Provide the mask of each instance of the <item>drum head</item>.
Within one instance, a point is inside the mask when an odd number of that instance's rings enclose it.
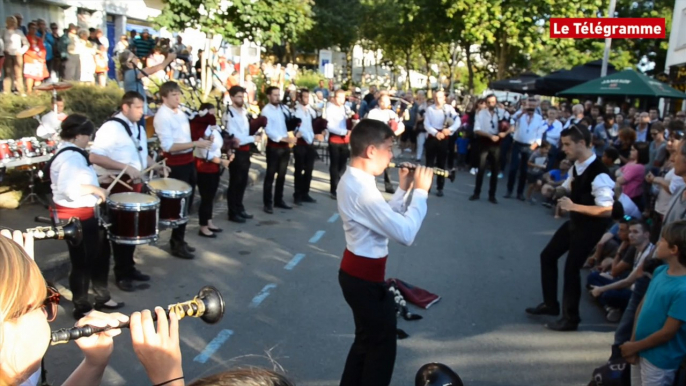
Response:
[[[159,198],[150,195],[133,192],[129,192],[125,193],[118,193],[110,195],[107,200],[108,207],[121,208],[141,208],[146,207],[155,208],[159,206],[160,202]]]
[[[150,180],[147,184],[151,191],[152,191],[159,196],[172,198],[179,197],[184,197],[190,195],[192,190],[191,186],[187,183],[183,181],[171,178],[159,178]]]

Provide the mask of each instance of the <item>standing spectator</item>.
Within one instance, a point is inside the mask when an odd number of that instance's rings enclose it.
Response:
[[[117,42],[113,51],[113,54],[117,57],[123,52],[128,50],[129,48],[129,42],[126,35],[124,34],[120,36],[120,40]]]
[[[100,45],[99,48],[94,57],[95,63],[95,71],[97,83],[99,86],[104,87],[106,86],[107,78],[107,73],[109,70],[109,65],[108,60],[107,49],[104,45]]]
[[[78,52],[80,64],[80,75],[79,80],[82,82],[93,84],[95,83],[95,72],[96,68],[95,61],[95,55],[97,51],[97,45],[88,40],[88,31],[84,29],[79,31],[77,40],[78,42]]]
[[[27,93],[32,94],[34,83],[39,85],[41,81],[49,76],[46,64],[46,49],[43,43],[43,39],[37,36],[38,27],[36,23],[31,22],[28,26],[29,33],[27,37],[30,46],[24,55],[24,77],[26,80]]]
[[[183,44],[183,40],[181,36],[177,34],[175,46],[174,44],[173,49],[173,50],[177,55],[177,56],[182,54],[184,50],[188,50],[187,49],[186,45]]]
[[[646,174],[645,167],[649,160],[648,144],[640,142],[633,144],[630,154],[628,163],[617,171],[617,178],[615,188],[616,191],[620,189],[625,194],[630,197],[641,211],[645,208],[645,204],[643,201],[643,182]]]
[[[329,92],[328,88],[326,88],[324,84],[324,80],[319,80],[319,86],[314,89],[314,93],[321,92],[326,102],[329,100]],[[364,115],[360,115],[361,117]]]
[[[648,170],[653,170],[653,168],[660,168],[665,161],[667,156],[664,125],[658,121],[651,125],[651,136],[653,140],[650,142],[649,149],[649,157]]]
[[[686,121],[686,111],[680,111],[676,113],[676,120],[679,120],[683,122]]]
[[[246,90],[247,102],[247,104],[257,104],[257,87],[255,83],[254,83],[252,79],[252,75],[248,73],[245,77],[245,85],[244,89]]]
[[[95,45],[99,45],[100,44],[99,40],[97,36],[97,30],[94,28],[90,28],[88,29],[89,35],[87,40]]]
[[[149,74],[163,69],[172,61],[177,57],[174,53],[170,53],[164,62],[158,65],[139,70],[138,65],[141,60],[130,51],[124,51],[119,57],[121,72],[122,72],[121,76],[123,80],[125,92],[135,91],[144,96],[144,115],[139,124],[145,126],[145,117],[148,113],[147,98],[144,86],[141,79]]]
[[[46,65],[48,72],[49,76],[53,73],[53,69],[54,53],[56,42],[54,35],[48,31],[47,27],[47,23],[42,19],[38,19],[37,22],[38,27],[37,36],[43,40],[43,44],[46,50]]]
[[[97,39],[96,45],[97,44],[103,46],[107,49],[109,49],[110,43],[107,37],[105,36],[104,35],[102,30],[101,29],[97,29],[95,34]]]
[[[635,129],[636,133],[636,142],[649,142],[651,139],[649,135],[649,131],[651,123],[650,122],[650,115],[645,112],[640,113],[638,123]]]
[[[147,66],[150,67],[160,64],[164,63],[165,57],[161,51],[161,47],[157,46],[153,48],[151,55],[147,59]],[[164,81],[165,77],[164,67],[153,74],[149,74],[151,78],[161,81]]]
[[[547,108],[547,120],[543,122],[544,130],[542,137],[542,141],[547,141],[550,145],[550,149],[548,153],[548,170],[552,170],[556,166],[559,156],[561,155],[559,149],[559,143],[563,124],[557,119],[559,113],[557,109],[553,106]]]
[[[15,13],[15,15],[14,16],[17,22],[17,28],[26,36],[28,33],[28,29],[23,24],[23,17],[21,13]]]
[[[598,157],[601,157],[605,150],[616,138],[618,134],[618,130],[617,126],[614,122],[614,115],[606,115],[602,118],[604,122],[597,124],[592,130],[594,146],[594,151]]]
[[[61,37],[59,33],[59,26],[55,23],[50,23],[50,34],[53,44],[53,59],[49,66],[49,70],[51,71],[51,76],[57,79],[61,79],[63,75],[62,64],[62,56]]]
[[[2,78],[2,71],[4,67],[5,56],[5,52],[4,41],[2,38],[2,36],[0,36],[0,78]]]
[[[144,66],[147,66],[147,59],[150,54],[155,46],[155,40],[151,38],[148,29],[144,29],[140,39],[136,39],[133,41],[135,48],[135,53],[140,59]]]
[[[649,121],[651,125],[654,123],[658,122],[660,121],[659,116],[659,110],[655,107],[651,107],[648,112],[650,121]]]
[[[628,127],[626,127],[620,131],[618,138],[618,144],[617,149],[619,153],[620,160],[620,164],[624,165],[629,162],[629,158],[630,152],[635,142],[637,142],[637,135],[636,131]]]
[[[81,76],[80,52],[82,51],[82,40],[78,37],[77,28],[74,24],[70,24],[68,31],[63,38],[65,41],[67,49],[67,62],[65,66],[65,80],[70,81],[79,81]]]
[[[4,67],[3,93],[8,94],[12,89],[12,82],[14,82],[17,92],[24,95],[23,78],[23,56],[29,48],[29,43],[24,34],[18,27],[17,19],[10,15],[6,20],[6,29],[2,31],[2,38],[4,46],[4,52],[5,56]]]
[[[517,199],[524,201],[525,199],[523,195],[527,175],[528,165],[528,161],[532,153],[541,143],[543,132],[543,120],[541,116],[535,112],[538,101],[534,98],[530,98],[526,104],[526,111],[517,120],[516,128],[514,132],[514,144],[511,156],[509,174],[507,184],[507,193],[504,198],[511,198],[513,194],[515,183],[515,179],[519,173],[517,184]]]

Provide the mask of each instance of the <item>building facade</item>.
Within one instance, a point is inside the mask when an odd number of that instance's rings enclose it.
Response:
[[[669,38],[669,46],[666,61],[665,70],[669,75],[669,81],[671,86],[683,92],[686,92],[686,0],[676,0],[673,12],[672,27]],[[682,110],[686,110],[686,100],[676,104]]]

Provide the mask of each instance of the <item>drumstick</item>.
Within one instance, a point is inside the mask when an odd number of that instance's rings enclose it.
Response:
[[[167,158],[163,159],[162,163],[163,169],[167,170],[166,169],[166,159]],[[168,178],[167,173],[164,173],[163,178]]]
[[[159,165],[164,163],[165,162],[164,158],[163,160],[152,165],[144,170],[143,170],[141,174],[144,174],[148,172],[148,171],[152,171],[153,169]]]
[[[128,165],[125,166],[125,167],[119,174],[107,189],[107,194],[109,195],[114,186],[118,183],[120,179],[128,168]]]
[[[133,190],[133,187],[129,185],[123,181],[119,180],[121,181],[118,181],[119,184],[121,184],[131,190]],[[110,177],[114,179],[115,178],[117,177],[113,175],[110,175]]]

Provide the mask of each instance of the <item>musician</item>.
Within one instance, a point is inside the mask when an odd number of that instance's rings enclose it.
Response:
[[[119,309],[125,304],[112,301],[108,288],[109,254],[101,252],[102,235],[100,231],[95,209],[98,204],[106,200],[107,192],[100,187],[97,175],[88,158],[88,154],[85,150],[94,131],[94,125],[84,115],[72,114],[62,123],[60,134],[62,141],[58,147],[58,151],[51,161],[49,166],[53,203],[58,219],[67,220],[73,217],[80,219],[83,233],[83,241],[78,245],[68,244],[71,267],[69,285],[73,295],[73,315],[76,320],[80,319],[93,309]],[[95,306],[91,304],[88,298],[88,289],[92,281],[95,298]]]
[[[406,169],[399,169],[399,188],[388,203],[376,187],[376,179],[387,167],[393,155],[392,148],[395,134],[388,125],[373,119],[363,119],[351,133],[350,142],[353,157],[337,188],[338,204],[346,240],[346,246],[339,272],[339,283],[346,301],[352,310],[355,322],[355,338],[347,358],[340,386],[386,386],[390,384],[396,355],[396,320],[395,303],[384,282],[389,238],[405,245],[411,245],[427,212],[427,198],[433,174],[431,169],[420,166],[413,172]],[[410,202],[408,192],[413,189]]]
[[[337,198],[337,186],[342,174],[345,170],[350,154],[349,143],[348,114],[345,108],[345,90],[339,89],[335,91],[333,101],[326,103],[325,114],[325,118],[327,121],[327,130],[329,134],[329,149],[330,165],[329,169],[330,175],[330,191],[332,200]]]
[[[568,158],[576,162],[569,177],[562,186],[570,195],[559,200],[560,209],[570,212],[570,219],[558,229],[540,255],[541,267],[541,281],[544,302],[535,307],[527,308],[526,312],[533,315],[559,315],[560,311],[557,294],[558,259],[567,253],[564,274],[562,309],[562,318],[546,327],[555,331],[571,331],[576,330],[581,320],[579,314],[579,304],[581,293],[581,285],[580,270],[590,253],[611,223],[610,217],[614,201],[613,196],[614,183],[607,168],[595,154],[590,146],[592,135],[586,126],[573,124],[568,128],[563,130],[561,134],[562,147]]]
[[[434,95],[434,104],[427,108],[424,120],[424,128],[427,132],[427,136],[425,144],[426,156],[426,166],[429,167],[445,168],[451,146],[454,146],[450,139],[461,123],[454,108],[450,105],[446,103],[446,97],[444,91],[437,91]],[[439,176],[437,179],[437,196],[440,197],[444,196],[443,190],[445,182],[445,177]]]
[[[203,103],[197,116],[190,122],[191,128],[191,136],[193,140],[204,139],[213,141],[209,149],[202,149],[196,148],[194,152],[198,187],[201,198],[200,206],[198,211],[200,228],[198,235],[209,238],[217,238],[216,233],[222,232],[221,228],[216,227],[212,222],[212,216],[213,202],[219,185],[222,168],[228,168],[234,155],[222,155],[222,149],[224,142],[216,120],[216,107],[210,103]]]
[[[312,203],[316,203],[316,199],[312,198],[309,194],[314,164],[317,157],[317,153],[313,143],[314,140],[323,141],[323,137],[322,133],[314,134],[312,122],[316,117],[316,113],[310,105],[310,93],[308,89],[300,89],[294,115],[302,121],[296,135],[297,143],[293,150],[295,165],[294,183],[295,187],[294,192],[294,203],[299,206],[303,202]]]
[[[286,125],[286,117],[289,113],[288,109],[280,103],[280,92],[278,87],[271,86],[266,89],[266,93],[270,103],[262,109],[261,115],[267,118],[267,123],[265,130],[268,137],[268,142],[266,151],[267,155],[267,169],[264,181],[263,190],[263,195],[264,211],[269,214],[273,214],[273,208],[292,209],[292,207],[286,204],[283,198],[283,193],[287,168],[290,158],[290,149],[289,145],[296,144],[296,137],[289,137]],[[274,200],[272,200],[272,188],[274,181],[274,176],[278,173],[274,195]]]
[[[144,107],[144,96],[134,91],[128,91],[122,98],[120,107],[121,111],[112,118],[104,123],[97,132],[91,148],[90,159],[106,189],[113,180],[112,176],[118,175],[126,167],[126,175],[131,179],[127,183],[132,186],[133,191],[119,183],[111,189],[111,193],[130,192],[142,192],[142,171],[155,162],[148,154],[147,139],[145,128],[137,124],[143,115]],[[129,245],[112,242],[111,246],[114,258],[115,281],[118,288],[127,293],[136,290],[133,281],[149,281],[150,277],[136,269],[134,259],[135,245]],[[159,165],[154,169],[162,174],[166,171]],[[105,242],[106,247],[110,244]]]
[[[479,156],[479,166],[476,178],[476,183],[473,195],[469,199],[470,201],[479,200],[487,161],[489,166],[491,174],[489,193],[489,201],[494,204],[499,203],[495,197],[497,186],[499,169],[500,147],[500,141],[508,135],[510,131],[506,131],[500,132],[499,127],[500,120],[506,118],[506,112],[497,106],[497,99],[495,95],[489,94],[485,99],[487,108],[482,109],[477,113],[474,124],[474,135],[478,142]]]
[[[388,125],[393,130],[396,137],[401,135],[404,133],[405,129],[404,123],[399,118],[395,111],[391,109],[392,105],[391,104],[390,96],[387,91],[382,91],[379,97],[377,106],[370,110],[366,117],[366,118],[381,121]],[[384,170],[384,177],[385,191],[392,194],[396,192],[391,182],[388,170]]]
[[[0,331],[0,385],[34,385],[32,374],[40,374],[40,365],[50,343],[50,323],[57,315],[60,294],[53,288],[46,288],[46,281],[33,259],[33,239],[29,236],[23,238],[20,230],[13,233],[3,229],[0,236]],[[175,316],[170,323],[166,323],[166,318],[159,318],[164,321],[158,324],[157,333],[149,311],[144,313],[142,318],[140,313],[133,313],[131,320],[131,332],[134,351],[145,369],[152,384],[160,384],[176,378],[183,372],[178,337],[178,321]],[[113,349],[113,338],[121,333],[120,329],[113,329],[74,341],[83,353],[84,359],[63,384],[67,386],[76,385],[100,385]],[[102,313],[92,310],[88,315],[78,321],[75,326],[115,327],[130,319],[121,313]],[[169,386],[180,386],[185,383],[181,382],[164,383]]]
[[[522,112],[517,118],[513,137],[514,143],[512,150],[507,185],[507,194],[503,197],[508,198],[512,198],[515,182],[518,172],[519,174],[517,185],[517,199],[521,201],[525,200],[523,194],[526,183],[526,179],[528,168],[528,162],[534,150],[541,144],[542,138],[545,128],[543,128],[544,121],[541,115],[536,112],[538,101],[536,97],[528,98]]]
[[[190,131],[190,123],[185,113],[179,109],[181,92],[178,83],[170,81],[164,83],[160,88],[159,92],[163,102],[156,114],[153,122],[167,166],[171,169],[169,177],[186,182],[194,189],[196,181],[196,172],[193,154],[195,148],[208,149],[213,142],[203,139],[192,141]],[[195,248],[189,246],[185,241],[185,234],[186,224],[183,224],[172,230],[170,243],[172,255],[185,259],[193,259]],[[190,207],[192,199],[187,199],[186,208]]]
[[[248,117],[249,112],[245,105],[246,90],[239,86],[234,86],[229,89],[229,93],[232,103],[227,109],[227,113],[223,115],[224,124],[229,133],[238,141],[239,145],[235,152],[235,157],[229,166],[229,185],[227,193],[227,197],[230,221],[240,223],[245,223],[247,219],[252,219],[253,215],[247,213],[243,204],[243,199],[245,191],[248,185],[248,176],[251,163],[250,158],[250,145],[254,143],[261,143],[261,136],[251,133]]]

